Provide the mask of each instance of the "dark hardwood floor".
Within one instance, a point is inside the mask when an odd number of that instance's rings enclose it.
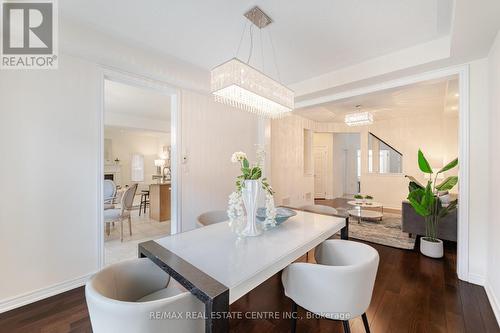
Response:
[[[456,248],[447,243],[444,260],[436,260],[424,257],[416,251],[408,251],[372,244],[379,252],[381,260],[371,304],[367,313],[372,332],[377,333],[395,332],[448,332],[453,333],[464,332],[479,333],[500,332],[483,287],[459,281],[455,273]],[[43,333],[92,332],[84,297],[83,287],[68,292],[0,315],[0,333],[38,332]],[[231,306],[231,311],[245,311],[278,312],[279,318],[292,307],[290,301],[283,295],[279,273]],[[258,333],[271,332],[289,332],[289,319],[267,318],[262,320],[254,319],[230,320],[231,332],[254,332]],[[298,319],[297,332],[342,332],[341,323],[320,319]],[[352,332],[365,332],[360,317],[350,321]],[[299,310],[299,316],[306,317],[304,310]]]

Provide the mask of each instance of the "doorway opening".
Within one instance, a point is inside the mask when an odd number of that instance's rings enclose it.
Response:
[[[446,216],[440,225],[437,237],[448,242],[457,250],[457,273],[460,279],[468,279],[467,231],[469,201],[468,196],[469,173],[468,168],[468,68],[457,68],[400,80],[341,94],[319,104],[312,103],[308,106],[322,109],[325,114],[311,113],[310,120],[321,122],[323,118],[330,120],[321,124],[322,131],[335,135],[339,132],[357,131],[361,134],[357,160],[360,182],[357,194],[345,192],[343,198],[336,197],[332,200],[316,200],[316,204],[327,204],[348,214],[352,223],[350,229],[351,237],[400,248],[413,249],[419,236],[426,235],[425,225],[415,213],[406,199],[408,195],[408,175],[425,185],[429,179],[419,168],[417,157],[419,149],[423,151],[432,169],[437,171],[458,156],[460,161],[460,167],[445,171],[437,180],[438,185],[448,177],[459,176],[459,185],[438,193],[442,206],[458,198],[458,208]],[[363,124],[352,124],[353,116],[367,116]],[[307,107],[297,114],[307,117]]]
[[[101,162],[102,172],[99,177],[101,192],[102,212],[99,228],[101,243],[101,267],[123,260],[136,257],[138,244],[145,241],[157,239],[178,231],[179,215],[179,205],[177,167],[178,140],[177,107],[177,92],[161,83],[112,72],[106,72],[103,76],[102,96],[103,100],[102,109]]]
[[[360,152],[360,133],[344,133],[322,132],[314,132],[313,137],[314,186],[315,200],[342,198],[351,197],[360,192],[361,163],[359,158]]]

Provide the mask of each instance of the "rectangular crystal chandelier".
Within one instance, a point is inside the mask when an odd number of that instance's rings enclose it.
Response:
[[[280,118],[292,111],[294,107],[294,92],[261,72],[236,58],[234,58],[212,69],[211,74],[211,91],[217,101],[263,116],[275,119]]]
[[[353,113],[345,115],[345,123],[349,126],[355,126],[368,125],[373,123],[373,115],[369,112],[361,112],[357,113]]]

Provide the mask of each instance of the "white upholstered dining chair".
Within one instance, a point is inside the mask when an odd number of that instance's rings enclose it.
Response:
[[[198,216],[197,221],[198,226],[201,227],[221,222],[229,220],[228,219],[227,212],[222,210],[217,210],[213,211],[209,211],[202,214]]]
[[[362,243],[343,240],[326,240],[316,248],[315,255],[317,264],[305,263],[294,263],[285,268],[282,275],[282,281],[286,296],[291,298],[293,306],[292,311],[297,312],[297,305],[324,318],[342,321],[345,333],[350,333],[349,319],[361,316],[367,333],[369,333],[369,328],[366,311],[370,303],[379,262],[378,252],[372,247]],[[295,332],[296,319],[292,319],[292,332]]]
[[[338,214],[338,211],[334,208],[330,206],[314,204],[312,205],[305,205],[298,208],[300,209],[309,212],[315,213],[319,214],[334,215]],[[309,261],[309,252],[310,251],[306,252],[306,262]],[[333,238],[334,236],[330,237]]]
[[[104,209],[111,209],[115,208],[114,202],[116,195],[116,187],[115,183],[111,180],[106,179],[103,183],[103,193],[104,205]]]
[[[305,205],[300,207],[299,209],[310,212],[321,214],[337,214],[338,212],[336,209],[330,206],[314,204],[312,205]]]
[[[129,333],[146,332],[150,333],[179,332],[204,332],[204,321],[201,317],[197,319],[186,319],[188,313],[204,314],[204,304],[179,284],[160,268],[147,258],[129,259],[106,267],[87,282],[85,292],[93,333],[108,333],[112,332]],[[162,317],[166,314],[180,314],[185,317],[171,319]]]
[[[121,199],[121,208],[117,208],[109,209],[104,210],[104,221],[106,224],[106,232],[109,237],[110,231],[110,224],[112,223],[119,222],[120,224],[121,241],[123,241],[123,220],[127,218],[129,225],[129,231],[130,237],[132,234],[131,211],[133,208],[133,203],[135,195],[137,188],[138,184],[133,184],[126,190]]]

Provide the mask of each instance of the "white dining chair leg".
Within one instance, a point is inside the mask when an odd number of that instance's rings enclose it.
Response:
[[[129,233],[131,237],[132,235],[132,233],[131,218],[129,214],[128,218],[129,228]]]
[[[120,223],[121,235],[121,242],[123,242],[123,219],[120,219]]]

